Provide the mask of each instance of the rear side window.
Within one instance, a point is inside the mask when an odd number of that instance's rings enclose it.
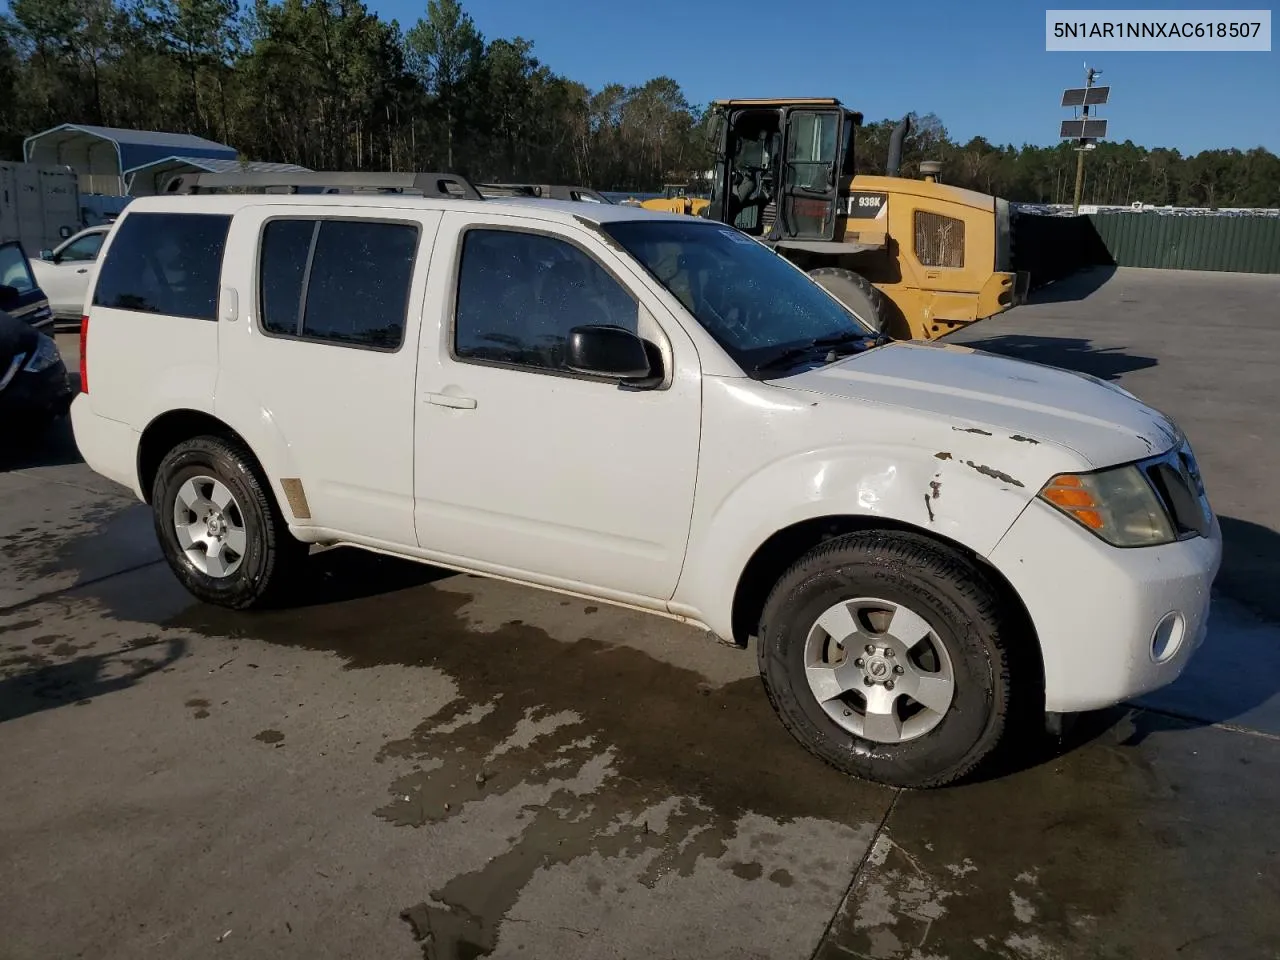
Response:
[[[92,302],[95,306],[215,321],[219,283],[226,238],[231,219],[229,215],[178,213],[133,213],[125,216],[119,226],[100,271]]]
[[[357,220],[281,219],[269,221],[264,230],[261,257],[260,305],[263,329],[273,334],[330,343],[396,350],[402,343],[419,232],[417,224]]]

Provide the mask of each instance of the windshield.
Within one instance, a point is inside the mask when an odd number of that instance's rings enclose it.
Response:
[[[762,367],[777,375],[784,371],[776,364],[786,356],[819,361],[838,346],[846,353],[875,345],[881,337],[795,267],[767,247],[732,228],[691,218],[687,223],[673,220],[639,220],[608,223],[601,227],[638,260],[655,279],[668,289],[746,372],[757,374]]]

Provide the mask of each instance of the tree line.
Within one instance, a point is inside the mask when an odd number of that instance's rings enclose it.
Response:
[[[429,0],[424,16],[407,29],[374,14],[359,0],[222,0],[13,0],[0,22],[0,156],[19,160],[24,136],[66,122],[192,133],[232,145],[250,159],[297,163],[314,169],[449,170],[477,179],[577,183],[603,189],[643,191],[708,170],[712,161],[704,107],[690,103],[675,80],[664,75],[637,87],[611,84],[597,91],[558,74],[536,57],[528,39],[485,39],[458,0]],[[1280,159],[1265,149],[1206,151],[1193,156],[1126,143],[1101,143],[1088,157],[1084,199],[1088,203],[1146,203],[1206,206],[1280,206]],[[1076,157],[1069,146],[996,146],[979,137],[962,144],[952,139],[937,116],[921,115],[906,140],[901,173],[914,176],[922,159],[942,160],[944,181],[1020,201],[1071,202]],[[857,134],[860,172],[883,172],[893,120],[869,123]]]

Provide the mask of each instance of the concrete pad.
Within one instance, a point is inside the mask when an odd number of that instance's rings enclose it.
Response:
[[[855,957],[876,960],[999,958],[1003,960],[1069,960],[1073,958],[1174,957],[1190,960],[1276,956],[1280,949],[1280,841],[1274,828],[1274,799],[1280,786],[1280,741],[1191,726],[1142,711],[1102,716],[1112,727],[1053,761],[997,781],[944,791],[902,793],[819,954],[820,960]]]
[[[0,512],[0,609],[161,559],[153,528],[150,511],[124,491],[99,492],[82,485],[65,483],[27,472],[17,476],[9,474],[8,488],[0,492],[4,505]]]
[[[153,565],[0,615],[0,763],[12,771],[0,841],[8,868],[0,878],[9,917],[6,954],[18,958],[89,954],[102,957],[241,956],[463,956],[561,953],[570,957],[685,955],[770,958],[811,956],[891,800],[893,792],[846,779],[805,753],[781,728],[764,698],[748,652],[728,649],[690,631],[677,643],[639,615],[463,577],[350,550],[316,556],[316,588],[308,605],[251,616],[191,604],[163,565]]]

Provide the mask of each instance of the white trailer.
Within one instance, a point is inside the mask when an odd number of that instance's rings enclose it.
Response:
[[[11,162],[0,162],[0,243],[18,239],[29,259],[37,259],[42,250],[51,248],[81,228],[80,198],[77,175],[70,167]]]

